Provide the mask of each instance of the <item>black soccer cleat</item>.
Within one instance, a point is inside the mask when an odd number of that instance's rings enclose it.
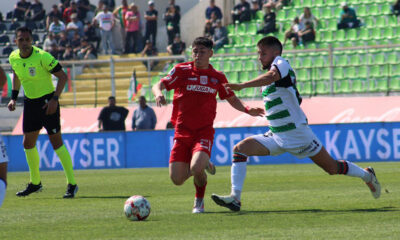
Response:
[[[30,195],[31,193],[38,192],[42,191],[42,186],[41,182],[37,185],[30,183],[28,183],[26,189],[22,191],[17,192],[16,195],[17,196],[21,197]]]
[[[241,206],[241,202],[235,199],[234,197],[230,196],[221,196],[214,194],[212,194],[211,197],[214,202],[219,205],[227,208],[231,210],[232,211],[236,211],[234,212],[240,211]]]
[[[73,185],[69,184],[67,186],[67,190],[63,197],[64,198],[74,198],[75,194],[78,192],[78,188],[77,184]]]

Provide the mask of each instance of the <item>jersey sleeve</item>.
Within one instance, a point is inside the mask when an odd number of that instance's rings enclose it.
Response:
[[[288,62],[282,58],[277,58],[271,65],[277,69],[279,73],[281,78],[283,78],[287,76],[289,74],[290,66]]]
[[[58,64],[58,60],[53,57],[50,53],[46,52],[44,52],[41,59],[42,63],[42,65],[48,72],[52,72],[52,71]]]
[[[175,66],[175,67],[171,69],[167,76],[163,77],[161,80],[165,87],[168,91],[172,89],[174,89],[180,86],[183,78],[180,76],[182,75],[181,71],[179,67]]]
[[[226,88],[223,84],[228,83],[228,81],[225,75],[221,73],[221,74],[218,80],[219,80],[220,85],[219,83],[218,94],[220,99],[222,100],[230,97],[234,95],[235,95],[233,91]]]

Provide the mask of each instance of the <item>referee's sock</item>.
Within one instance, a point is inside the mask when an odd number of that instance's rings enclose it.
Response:
[[[55,150],[55,151],[59,158],[64,169],[65,175],[66,175],[68,184],[75,185],[76,185],[76,183],[74,177],[72,162],[70,155],[67,149],[64,144],[59,148]]]
[[[39,169],[39,163],[40,159],[39,154],[37,150],[36,145],[34,148],[28,149],[24,149],[26,157],[30,172],[30,182],[35,185],[38,185],[41,181]]]
[[[0,178],[0,208],[2,205],[3,201],[5,197],[6,191],[6,184],[4,180]]]

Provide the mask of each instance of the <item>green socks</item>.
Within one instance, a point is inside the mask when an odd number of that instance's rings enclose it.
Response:
[[[37,185],[41,182],[40,178],[39,165],[40,157],[39,159],[39,154],[37,150],[36,145],[34,148],[28,149],[24,149],[26,157],[30,172],[30,182],[35,185]]]
[[[75,179],[74,178],[72,162],[70,155],[65,145],[62,145],[61,147],[55,150],[55,151],[59,158],[64,169],[65,174],[67,179],[67,183],[72,185],[76,185]]]

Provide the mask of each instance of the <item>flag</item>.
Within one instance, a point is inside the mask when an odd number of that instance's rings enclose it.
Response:
[[[130,80],[130,85],[128,91],[128,97],[129,101],[133,101],[136,97],[136,96],[140,90],[142,86],[140,83],[139,85],[136,79],[136,69],[134,69],[132,76]]]

